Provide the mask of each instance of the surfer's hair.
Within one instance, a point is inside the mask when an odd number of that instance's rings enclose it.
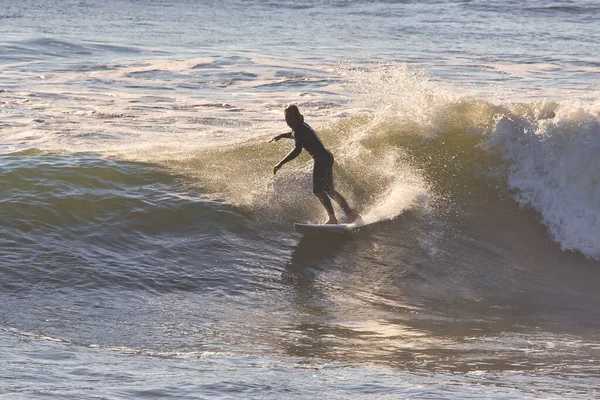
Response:
[[[284,114],[287,116],[289,115],[302,122],[304,121],[304,117],[303,116],[296,105],[290,105],[284,110]]]

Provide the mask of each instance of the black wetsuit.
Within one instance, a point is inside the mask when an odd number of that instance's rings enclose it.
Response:
[[[352,211],[344,198],[334,189],[333,174],[333,167],[334,159],[332,154],[327,150],[314,130],[309,125],[301,121],[287,137],[295,139],[295,148],[283,159],[282,164],[287,162],[297,157],[303,149],[307,150],[314,160],[313,177],[313,192],[319,199],[331,215],[334,211],[328,196],[331,196],[342,208],[346,212]]]

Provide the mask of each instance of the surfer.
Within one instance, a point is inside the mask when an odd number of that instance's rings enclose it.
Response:
[[[297,157],[303,149],[307,150],[314,160],[313,175],[313,192],[327,211],[328,219],[324,224],[338,224],[330,197],[338,203],[347,216],[348,223],[354,222],[358,218],[358,214],[355,209],[350,208],[349,204],[341,194],[335,190],[333,180],[333,171],[332,169],[334,161],[333,155],[327,150],[314,130],[308,124],[304,122],[304,118],[296,105],[291,105],[284,110],[286,123],[292,130],[292,132],[281,134],[274,137],[270,142],[277,141],[283,138],[295,139],[295,148],[282,160],[273,169],[274,174],[286,163]]]

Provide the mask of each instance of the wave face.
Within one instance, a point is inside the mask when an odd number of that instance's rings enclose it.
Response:
[[[596,102],[583,103],[578,101],[495,102],[453,93],[452,88],[431,81],[426,77],[403,66],[393,65],[366,70],[348,69],[338,71],[353,94],[353,115],[319,127],[319,132],[336,157],[336,173],[341,191],[347,193],[360,208],[368,222],[393,219],[409,208],[427,213],[448,212],[467,196],[475,197],[482,193],[499,198],[510,196],[523,208],[534,210],[554,241],[564,250],[577,251],[592,259],[600,260],[600,217],[599,160],[596,155],[600,145],[600,104]],[[316,201],[303,201],[310,189],[311,160],[301,158],[301,173],[282,170],[275,180],[265,174],[288,149],[266,147],[262,138],[224,147],[198,150],[194,152],[176,150],[159,163],[191,176],[209,190],[224,194],[228,202],[257,211],[266,211],[268,218],[280,218],[291,210],[299,218],[318,219],[320,209]],[[145,155],[141,159],[154,162],[158,157]]]

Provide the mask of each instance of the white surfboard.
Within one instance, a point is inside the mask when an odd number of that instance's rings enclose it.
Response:
[[[294,224],[296,231],[303,233],[335,232],[349,232],[354,231],[365,225],[365,224],[360,217],[352,223],[332,224],[319,224],[297,223]]]

